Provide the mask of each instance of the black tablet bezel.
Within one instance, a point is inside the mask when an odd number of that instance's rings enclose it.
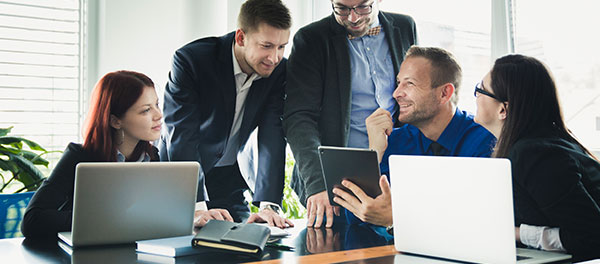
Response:
[[[379,184],[379,179],[381,175],[376,151],[368,149],[364,149],[343,147],[319,146],[318,150],[322,171],[324,181],[326,186],[329,199],[331,205],[339,205],[332,200],[335,196],[332,191],[334,187],[338,187],[344,190],[350,194],[354,194],[349,190],[341,185],[341,181],[345,179],[349,180],[360,187],[369,196],[374,198],[382,193]]]

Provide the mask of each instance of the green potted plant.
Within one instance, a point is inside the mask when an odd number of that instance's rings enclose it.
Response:
[[[38,165],[48,167],[49,162],[41,156],[48,153],[50,153],[38,144],[30,140],[20,137],[8,136],[13,127],[0,128],[0,176],[2,179],[2,185],[0,191],[1,194],[7,186],[16,181],[21,182],[24,186],[14,192],[17,193],[24,191],[36,191],[46,176],[35,166]]]

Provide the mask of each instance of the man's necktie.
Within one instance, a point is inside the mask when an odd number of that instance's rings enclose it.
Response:
[[[434,157],[435,156],[442,156],[443,154],[444,147],[440,144],[439,143],[434,141],[430,145],[431,150],[432,149]]]
[[[370,28],[365,35],[368,35],[373,36],[378,35],[381,31],[381,26],[377,26],[377,27]],[[349,40],[351,40],[359,37],[355,37],[349,34],[348,36]]]

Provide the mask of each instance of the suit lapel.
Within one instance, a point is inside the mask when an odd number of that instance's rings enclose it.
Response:
[[[231,48],[235,34],[235,32],[221,37],[220,53],[218,57],[221,60],[217,64],[219,77],[218,79],[222,81],[222,85],[218,85],[221,87],[216,87],[214,88],[222,90],[224,115],[227,119],[229,131],[231,128],[235,112],[236,90],[235,77],[233,73],[233,60]]]
[[[396,40],[400,38],[401,36],[400,28],[394,26],[383,12],[380,11],[378,17],[381,24],[384,30],[392,58],[393,65],[395,74],[399,73],[400,64],[404,57],[404,51],[409,49],[407,47],[401,47],[402,42],[398,43]]]
[[[332,14],[330,17],[330,29],[333,34],[330,38],[335,54],[337,69],[337,75],[332,78],[338,78],[338,87],[340,95],[340,105],[342,128],[346,128],[346,131],[349,131],[351,104],[351,72],[349,50],[347,39],[347,33],[344,27],[339,25]],[[343,133],[344,137],[341,141],[347,143],[348,133]]]
[[[402,35],[399,27],[394,26],[388,18],[385,13],[380,11],[378,17],[386,35],[386,39],[388,43],[390,54],[392,57],[392,62],[394,69],[394,73],[396,76],[399,72],[399,69],[405,55],[405,51],[410,47],[402,47],[402,41],[395,41],[400,39]],[[393,115],[394,125],[396,128],[402,124],[398,120],[398,113],[399,106],[395,103]]]
[[[253,122],[257,115],[258,109],[262,104],[262,99],[266,93],[268,93],[266,86],[265,88],[266,79],[259,79],[261,80],[254,81],[251,86],[245,102],[245,107],[241,126],[240,131],[240,137],[244,137],[251,132],[250,130],[252,126]]]

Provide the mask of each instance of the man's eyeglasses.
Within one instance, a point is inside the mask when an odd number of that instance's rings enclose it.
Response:
[[[372,3],[368,5],[361,5],[351,8],[352,7],[342,6],[335,6],[335,4],[332,4],[332,6],[334,13],[340,16],[349,16],[352,10],[354,10],[355,14],[360,15],[367,15],[371,13],[372,9],[373,3]]]
[[[478,93],[488,96],[498,101],[503,102],[497,96],[483,89],[483,83],[481,82],[475,86],[474,95],[476,98]]]

